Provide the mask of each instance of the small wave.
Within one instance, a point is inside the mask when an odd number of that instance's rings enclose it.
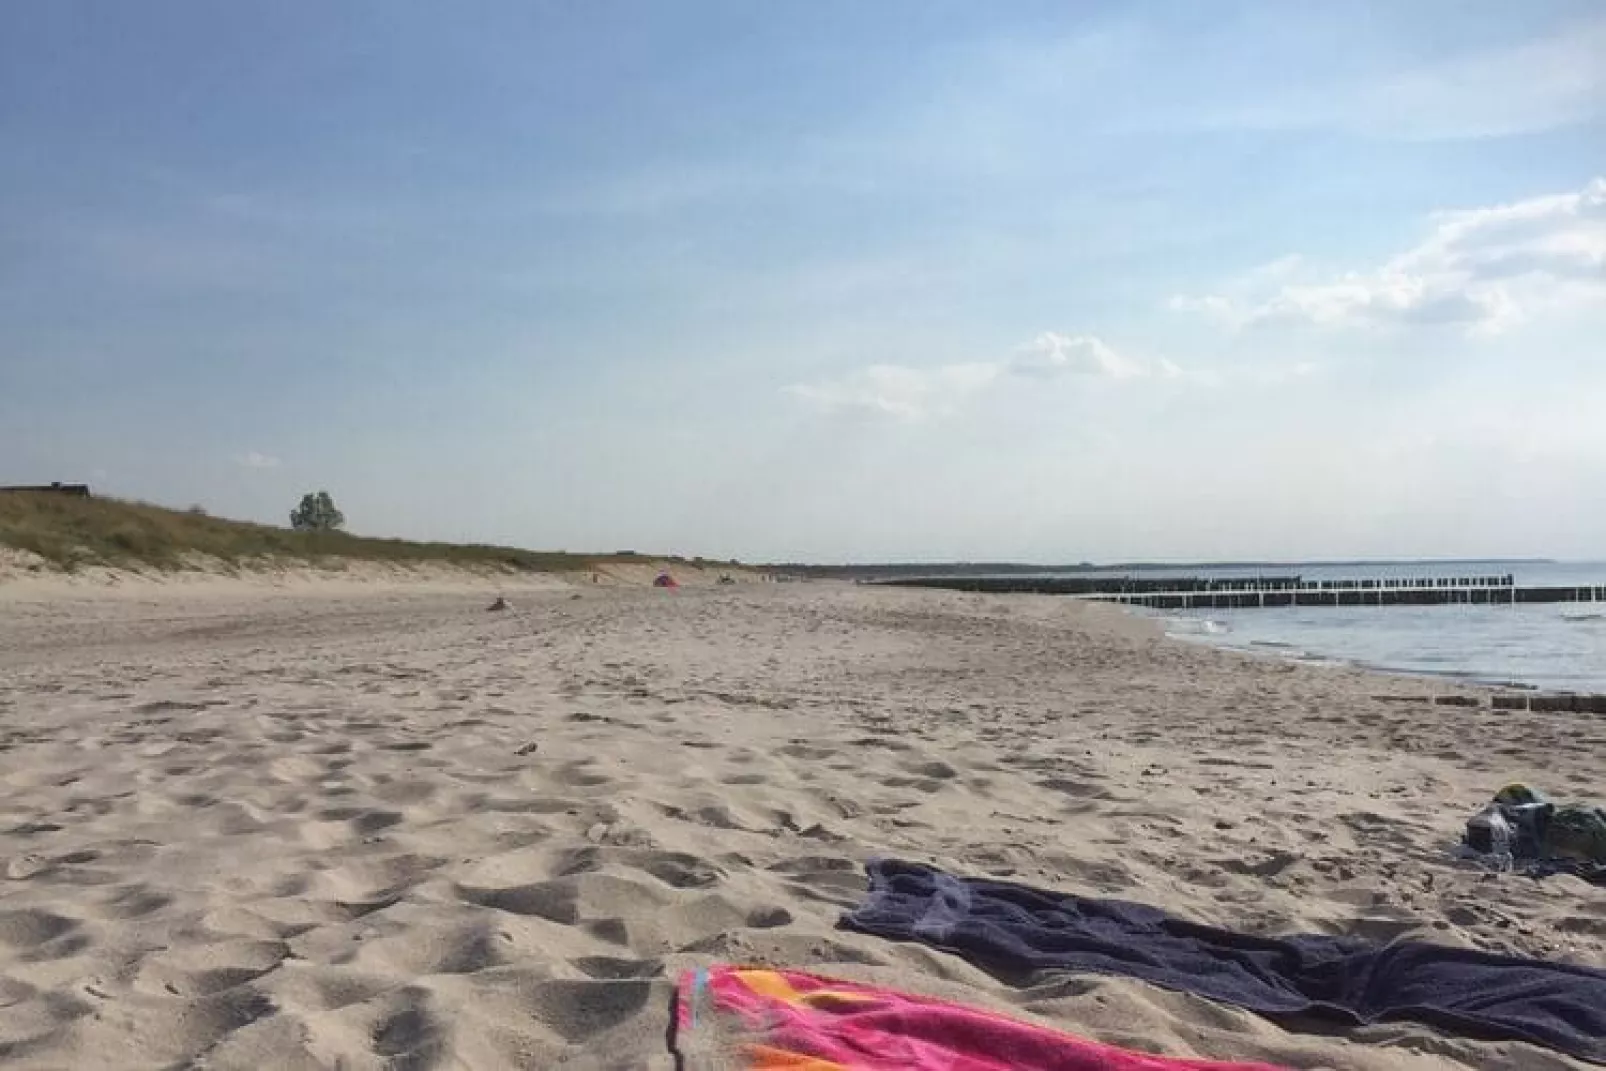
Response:
[[[1168,618],[1165,622],[1165,631],[1170,635],[1177,636],[1200,635],[1225,635],[1232,631],[1225,623],[1205,618]]]
[[[1315,653],[1294,644],[1277,641],[1254,640],[1242,645],[1230,645],[1235,649],[1255,656],[1314,665],[1344,665],[1344,661]]]
[[[1606,614],[1598,613],[1564,614],[1560,614],[1561,620],[1572,623],[1583,622],[1591,622],[1606,619]]]

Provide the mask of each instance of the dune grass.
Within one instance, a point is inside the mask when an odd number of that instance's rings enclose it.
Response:
[[[211,517],[197,511],[183,511],[108,498],[75,498],[57,493],[0,493],[0,544],[38,554],[54,567],[68,571],[91,565],[180,569],[202,556],[233,565],[306,563],[337,568],[349,561],[447,565],[521,572],[551,572],[583,570],[598,564],[650,560],[633,554],[579,554],[531,551],[497,546],[415,542],[354,536],[338,532],[307,532]]]

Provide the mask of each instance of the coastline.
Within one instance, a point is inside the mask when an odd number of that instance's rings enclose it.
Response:
[[[1387,678],[1396,678],[1428,685],[1442,683],[1494,692],[1513,691],[1536,692],[1548,691],[1542,685],[1528,682],[1494,679],[1454,670],[1434,671],[1413,669],[1357,659],[1311,652],[1291,643],[1252,641],[1244,644],[1220,643],[1179,631],[1165,630],[1168,639],[1254,658],[1261,658],[1294,665],[1341,668]]]
[[[1586,677],[1563,683],[1542,666],[1529,664],[1528,673],[1503,671],[1491,665],[1479,666],[1478,655],[1464,656],[1465,665],[1437,668],[1411,663],[1410,635],[1397,634],[1395,656],[1357,653],[1354,648],[1377,647],[1376,635],[1389,632],[1390,616],[1403,613],[1398,608],[1370,608],[1350,613],[1371,615],[1367,620],[1348,623],[1360,636],[1311,635],[1298,625],[1283,629],[1255,629],[1242,638],[1236,626],[1246,617],[1187,616],[1134,609],[1134,613],[1160,622],[1167,635],[1181,642],[1300,664],[1345,666],[1359,670],[1429,683],[1444,682],[1494,691],[1577,696],[1606,695],[1606,677]],[[1452,608],[1451,613],[1498,614],[1509,612],[1502,608],[1478,608]],[[1543,641],[1544,637],[1526,636],[1511,639],[1514,651]],[[1280,611],[1243,611],[1255,625]],[[1600,616],[1562,617],[1562,621],[1601,621]],[[1444,636],[1455,634],[1448,630],[1432,637],[1432,642],[1443,642]],[[1468,646],[1476,648],[1479,637],[1468,637]],[[1502,651],[1509,666],[1512,651]],[[1491,664],[1501,659],[1489,657]]]
[[[246,1066],[379,1068],[401,1057],[498,1066],[664,1066],[664,1012],[674,971],[719,960],[794,966],[967,1002],[1117,1044],[1166,1053],[1362,1069],[1585,1066],[1525,1046],[1446,1037],[1409,1022],[1300,1034],[1240,1011],[1119,978],[1078,978],[1051,988],[1015,989],[953,957],[837,929],[838,914],[862,895],[864,861],[888,854],[1088,895],[1126,898],[1248,933],[1318,932],[1390,940],[1401,936],[1606,967],[1606,892],[1564,875],[1541,881],[1469,868],[1450,852],[1466,819],[1502,784],[1520,779],[1563,797],[1596,791],[1606,726],[1532,713],[1392,702],[1400,677],[1262,658],[1167,638],[1154,620],[1047,596],[987,596],[824,583],[714,587],[681,591],[565,584],[520,595],[513,614],[486,614],[481,594],[376,583],[357,591],[164,591],[158,605],[103,592],[1,606],[0,854],[3,858],[0,1041],[20,1046],[20,1066]],[[1442,693],[1482,697],[1487,691],[1448,683]]]

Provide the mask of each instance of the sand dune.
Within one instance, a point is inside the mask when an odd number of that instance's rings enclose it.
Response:
[[[796,965],[976,1003],[1115,1043],[1176,1054],[1259,1058],[1308,1068],[1570,1067],[1566,1060],[1527,1046],[1452,1039],[1406,1024],[1298,1035],[1231,1008],[1121,980],[1084,978],[1015,991],[952,956],[836,930],[837,914],[860,897],[864,859],[889,853],[1075,891],[1142,899],[1209,922],[1251,930],[1406,935],[1606,966],[1606,892],[1562,876],[1541,883],[1465,870],[1447,857],[1465,816],[1505,780],[1526,779],[1562,794],[1598,791],[1606,723],[1376,699],[1432,694],[1420,683],[1249,659],[1174,643],[1111,609],[1035,597],[993,598],[818,584],[660,592],[604,585],[509,592],[512,613],[487,614],[479,590],[142,590],[138,596],[0,588],[0,1060],[35,1068],[326,1068],[671,1067],[664,1040],[672,972],[718,959]]]

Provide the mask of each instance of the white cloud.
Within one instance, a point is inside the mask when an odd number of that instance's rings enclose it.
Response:
[[[1069,336],[1051,332],[1044,332],[1022,349],[1006,367],[1015,374],[1042,377],[1066,374],[1101,376],[1116,379],[1136,378],[1150,375],[1154,369],[1116,351],[1101,339],[1087,335]]]
[[[255,451],[251,451],[241,455],[237,455],[234,459],[237,464],[243,467],[254,469],[271,469],[279,467],[282,463],[279,458]]]
[[[1398,260],[1402,269],[1463,271],[1473,281],[1496,282],[1538,274],[1561,280],[1606,283],[1606,177],[1596,178],[1580,191],[1531,199],[1502,206],[1438,213],[1435,232],[1427,241]]]
[[[1114,380],[1129,380],[1149,378],[1176,379],[1187,375],[1171,360],[1148,362],[1121,353],[1097,337],[1044,332],[1005,360],[924,367],[882,364],[872,365],[820,384],[787,386],[786,392],[823,412],[850,413],[914,420],[951,413],[972,395],[1008,376],[1044,379],[1069,376]]]
[[[996,378],[999,368],[992,363],[942,365],[924,369],[898,365],[872,365],[835,380],[813,385],[796,385],[786,388],[787,392],[822,411],[888,417],[903,420],[914,420],[950,412],[964,399]]]
[[[1224,294],[1172,297],[1172,310],[1204,314],[1235,326],[1304,325],[1320,327],[1458,325],[1474,333],[1495,333],[1543,311],[1569,305],[1606,301],[1606,178],[1597,178],[1578,191],[1477,209],[1440,212],[1433,216],[1434,229],[1424,241],[1372,270],[1316,281],[1290,281],[1306,270],[1303,262],[1286,258],[1251,274]]]

